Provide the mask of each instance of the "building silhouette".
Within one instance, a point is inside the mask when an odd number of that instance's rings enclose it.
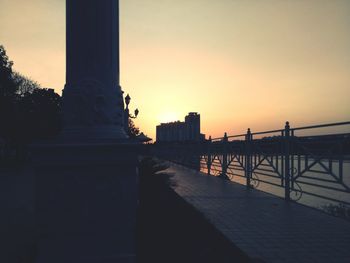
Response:
[[[159,142],[196,142],[200,141],[205,140],[205,135],[200,133],[200,114],[194,112],[190,112],[185,118],[185,122],[178,121],[166,123],[162,123],[156,127],[156,141]]]

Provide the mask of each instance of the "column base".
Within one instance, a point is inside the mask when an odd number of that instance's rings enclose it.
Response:
[[[65,127],[62,132],[58,138],[58,140],[64,141],[65,143],[70,142],[82,142],[91,143],[100,141],[111,142],[125,142],[128,137],[125,131],[123,126],[111,125],[101,125],[97,126],[75,126]]]
[[[38,236],[38,250],[37,263],[65,263],[88,262],[94,263],[107,262],[135,262],[135,238],[136,214],[138,199],[137,149],[139,145],[127,143],[126,139],[123,143],[40,144],[33,147],[34,164],[36,175],[36,221]]]

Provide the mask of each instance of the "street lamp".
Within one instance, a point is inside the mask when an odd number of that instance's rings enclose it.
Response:
[[[139,110],[135,108],[134,115],[132,115],[129,113],[129,109],[128,107],[130,103],[131,99],[131,98],[128,93],[126,97],[125,96],[125,101],[126,107],[124,111],[124,128],[127,133],[128,133],[128,128],[129,118],[136,119],[139,113]]]
[[[125,98],[126,107],[128,110],[128,106],[129,104],[131,99],[128,93],[127,96]]]
[[[138,113],[139,115],[139,110],[136,108],[134,112],[134,117],[129,116],[132,118],[137,118]]]

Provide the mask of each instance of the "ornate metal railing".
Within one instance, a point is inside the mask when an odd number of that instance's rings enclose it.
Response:
[[[287,200],[299,200],[303,194],[350,206],[350,122],[335,123],[293,128],[287,123],[283,129],[252,133],[249,128],[246,134],[227,136],[212,139],[199,143],[178,143],[156,144],[153,153],[162,158],[199,170],[208,174],[243,183],[249,188],[258,188],[281,195]],[[323,132],[330,128],[347,131],[342,133]],[[270,187],[275,189],[266,189]]]

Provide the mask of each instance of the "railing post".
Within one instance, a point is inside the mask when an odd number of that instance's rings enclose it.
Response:
[[[227,149],[228,139],[226,131],[223,138],[223,147],[222,156],[223,154],[222,163],[222,168],[221,177],[224,179],[228,179],[227,174]]]
[[[245,171],[246,181],[246,185],[248,189],[251,188],[251,137],[252,137],[250,128],[248,128],[245,140],[246,140],[245,155]]]
[[[211,136],[209,136],[209,138],[207,148],[207,174],[210,175],[212,162],[211,152],[212,140]]]
[[[286,122],[284,134],[284,139],[285,145],[284,149],[285,169],[285,174],[284,172],[285,180],[284,179],[285,186],[285,200],[289,201],[290,199],[290,155],[290,127],[289,122]]]

